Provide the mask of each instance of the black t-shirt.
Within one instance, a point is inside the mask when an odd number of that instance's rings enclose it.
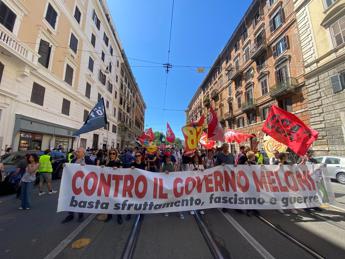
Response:
[[[118,167],[118,168],[122,166],[122,164],[120,160],[111,160],[105,165],[108,167]]]
[[[146,163],[142,162],[138,164],[134,161],[135,162],[131,163],[131,167],[135,167],[136,168],[145,170],[145,164]]]

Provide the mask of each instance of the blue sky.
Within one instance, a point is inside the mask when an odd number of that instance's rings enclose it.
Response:
[[[107,0],[117,30],[133,71],[134,75],[143,95],[147,107],[145,115],[145,128],[152,127],[154,131],[166,132],[166,125],[168,121],[177,136],[182,137],[181,127],[185,125],[186,117],[184,111],[187,107],[196,90],[207,74],[207,69],[202,73],[197,73],[196,68],[174,66],[174,65],[197,66],[211,66],[223,48],[251,2],[251,0],[175,0],[171,45],[170,62],[173,66],[168,75],[166,87],[166,73],[161,64],[167,63],[168,53],[170,23],[172,0]],[[139,61],[140,60],[152,61],[152,63]],[[166,90],[166,101],[164,102],[165,88]]]

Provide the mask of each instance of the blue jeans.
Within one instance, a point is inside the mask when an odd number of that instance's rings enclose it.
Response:
[[[30,208],[31,206],[31,198],[33,186],[33,182],[22,182],[21,185],[21,206],[23,209]]]

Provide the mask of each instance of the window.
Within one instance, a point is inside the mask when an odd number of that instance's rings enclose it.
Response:
[[[4,66],[0,61],[0,84],[1,82],[4,68]]]
[[[102,98],[101,94],[99,92],[98,95],[98,99],[96,100],[100,101]]]
[[[112,70],[112,63],[110,62],[107,68],[107,69],[111,74]]]
[[[110,47],[110,53],[112,57],[113,55],[113,49],[111,45]]]
[[[237,128],[245,127],[244,126],[244,119],[245,118],[241,117],[237,119]]]
[[[261,79],[260,82],[262,96],[267,94],[268,92],[268,79],[269,78],[265,77]]]
[[[113,110],[113,116],[116,118],[117,111],[115,107]]]
[[[119,102],[121,106],[123,103],[123,99],[120,95],[120,102]]]
[[[42,86],[34,82],[33,85],[31,96],[30,102],[37,104],[41,106],[43,106],[44,102],[45,88]]]
[[[269,0],[269,5],[271,6],[278,0]]]
[[[57,13],[50,3],[49,2],[45,18],[47,22],[51,25],[51,27],[55,29],[57,17]]]
[[[99,80],[104,86],[106,83],[106,76],[100,69],[99,71]]]
[[[101,58],[104,63],[105,59],[105,54],[102,50],[101,57]]]
[[[113,85],[108,81],[108,87],[107,89],[111,94],[113,90]]]
[[[325,9],[327,9],[334,4],[337,0],[323,0]]]
[[[112,125],[112,132],[115,133],[117,132],[117,128],[116,125]]]
[[[93,72],[94,66],[94,61],[90,56],[89,58],[88,69],[92,72]]]
[[[340,159],[332,157],[328,157],[327,159],[326,157],[325,163],[328,164],[340,164]]]
[[[81,20],[81,13],[78,7],[76,6],[74,14],[74,17],[79,24]]]
[[[94,23],[98,30],[100,30],[100,21],[95,11],[96,10],[93,10],[93,14],[92,19],[94,22]]]
[[[244,76],[244,80],[247,81],[251,80],[254,76],[254,70],[251,66],[251,68],[246,71],[245,70]]]
[[[341,73],[333,76],[331,78],[331,82],[333,90],[333,93],[337,93],[345,89],[345,71]]]
[[[261,120],[263,121],[267,119],[270,107],[264,107],[263,109],[262,107],[261,116]]]
[[[64,98],[63,97],[62,110],[62,114],[64,114],[69,116],[70,110],[70,101]]]
[[[239,42],[237,42],[239,41],[235,42],[234,47],[235,52],[237,52],[239,48]]]
[[[91,84],[87,82],[86,85],[85,96],[90,99],[91,93]]]
[[[238,96],[237,99],[238,109],[242,108],[241,107],[241,96]]]
[[[272,50],[274,58],[275,57],[277,57],[287,50],[289,47],[289,43],[288,36],[285,36],[279,40],[273,47]]]
[[[239,57],[238,57],[234,59],[234,62],[235,70],[239,70],[240,66]]]
[[[116,100],[117,98],[117,91],[115,89],[115,93],[114,96]]]
[[[248,37],[248,32],[246,27],[244,27],[242,33],[242,37],[243,43]]]
[[[256,123],[256,114],[255,112],[251,112],[247,114],[248,122],[248,124],[252,124]]]
[[[249,104],[253,104],[254,99],[253,98],[253,87],[249,87],[246,91],[245,94],[246,102]]]
[[[13,30],[16,18],[16,14],[10,9],[9,9],[7,5],[1,1],[0,4],[0,23],[6,28],[10,31],[12,32]]]
[[[84,110],[83,119],[83,120],[85,123],[88,117],[89,111],[88,110]]]
[[[105,32],[104,31],[103,39],[106,46],[110,45],[109,44],[109,39]]]
[[[292,112],[292,99],[290,98],[285,98],[281,100],[278,103],[280,108],[281,108],[289,112]]]
[[[91,37],[91,43],[94,48],[96,44],[96,38],[94,34],[92,32]]]
[[[331,25],[330,28],[332,37],[335,47],[337,47],[345,43],[345,16],[344,16],[338,20]]]
[[[271,19],[269,23],[270,23],[270,28],[271,32],[273,32],[279,28],[280,27],[281,27],[284,22],[284,13],[282,8],[278,10],[278,11]]]
[[[70,65],[66,64],[65,77],[64,81],[70,85],[72,86],[73,82],[73,75],[74,71],[73,69]]]
[[[74,34],[72,33],[71,34],[69,47],[70,45],[70,47],[73,51],[73,52],[77,53],[78,45],[78,40]]]
[[[46,41],[41,39],[40,42],[38,53],[40,55],[40,59],[39,57],[38,62],[44,66],[44,67],[48,68],[49,64],[51,51],[51,47],[49,43],[49,42]]]
[[[281,66],[276,69],[276,80],[278,84],[283,84],[288,82],[289,80],[289,73],[287,64],[285,64]]]
[[[118,82],[118,75],[116,75],[116,82]]]
[[[110,101],[106,100],[106,108],[109,108],[109,102]]]
[[[119,67],[119,61],[117,59],[117,67]]]
[[[244,54],[243,59],[245,64],[250,58],[250,46],[249,44],[245,47],[244,52]]]
[[[235,88],[236,90],[242,86],[242,82],[241,78],[237,78],[235,81]]]

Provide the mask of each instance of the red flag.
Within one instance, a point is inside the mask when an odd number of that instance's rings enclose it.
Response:
[[[166,137],[166,141],[170,143],[174,143],[175,139],[175,135],[170,126],[168,122],[167,124],[167,128]]]
[[[229,129],[225,132],[224,136],[225,138],[225,142],[231,143],[232,142],[242,143],[243,142],[250,138],[254,137],[253,135],[249,134],[242,133],[231,129]]]
[[[286,145],[297,154],[301,156],[304,156],[313,142],[318,139],[318,132],[312,129],[306,125],[296,116],[278,107],[273,105],[270,110],[268,117],[264,123],[262,131],[269,135],[277,141]]]
[[[208,137],[210,140],[221,141],[223,142],[224,140],[224,132],[219,122],[218,121],[217,115],[211,106],[210,109],[208,124]]]
[[[208,150],[213,148],[215,146],[216,142],[213,140],[209,140],[207,137],[207,133],[203,133],[201,137],[199,142],[204,148],[208,149]]]
[[[188,124],[186,125],[189,126],[195,127],[202,126],[203,126],[205,120],[205,116],[203,114],[199,119],[198,121],[192,121]]]
[[[152,142],[153,141],[155,137],[153,132],[152,129],[153,128],[150,128],[148,129],[139,136],[138,139],[142,145],[143,144],[145,143],[148,144],[148,142]]]

